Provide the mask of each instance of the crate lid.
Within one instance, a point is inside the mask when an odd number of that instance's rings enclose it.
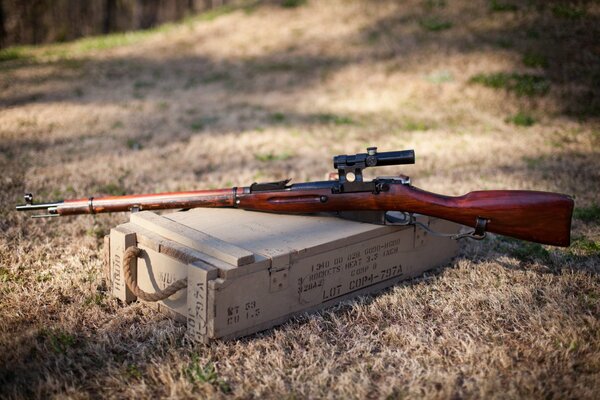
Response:
[[[236,254],[241,254],[240,250],[250,251],[256,262],[266,257],[272,259],[287,255],[304,257],[384,234],[407,227],[394,227],[370,224],[341,219],[327,215],[296,215],[255,212],[236,209],[199,209],[161,215],[166,219],[186,228],[201,232],[230,246],[226,250],[233,248],[238,249]],[[245,264],[237,262],[237,267]]]

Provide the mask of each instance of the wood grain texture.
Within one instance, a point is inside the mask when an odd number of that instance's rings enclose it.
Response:
[[[253,263],[255,259],[253,253],[249,251],[219,239],[206,233],[176,222],[166,217],[150,212],[139,212],[131,215],[131,222],[158,234],[170,240],[172,240],[236,266],[240,266]]]
[[[205,207],[233,207],[234,203],[233,189],[228,189],[208,190],[204,190],[180,192],[169,192],[163,193],[104,197],[92,198],[92,208],[90,208],[90,199],[86,198],[66,201],[57,208],[58,214],[63,215],[91,214],[100,213],[130,211],[132,207],[137,206],[141,210],[150,210]]]
[[[390,191],[377,194],[363,193],[333,194],[327,189],[301,191],[275,192],[241,195],[239,207],[254,210],[278,212],[308,212],[362,210],[392,210],[418,213],[459,223],[473,228],[478,217],[488,220],[487,231],[535,242],[567,247],[570,243],[570,228],[574,202],[569,196],[555,193],[534,191],[508,190],[478,191],[455,197],[439,195],[408,186],[400,185],[391,185]],[[324,196],[325,201],[314,201]]]

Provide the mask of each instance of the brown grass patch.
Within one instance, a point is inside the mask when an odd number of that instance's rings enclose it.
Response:
[[[378,2],[309,1],[292,9],[270,2],[151,35],[134,45],[49,57],[42,46],[32,59],[0,62],[0,348],[0,391],[4,397],[300,397],[373,398],[524,397],[593,398],[600,390],[600,254],[600,225],[596,211],[600,204],[600,127],[597,122],[598,98],[598,5],[578,2],[576,19],[558,4],[504,8],[485,2]],[[321,179],[330,169],[331,155],[362,150],[369,144],[384,150],[415,148],[418,164],[402,168],[418,187],[449,194],[492,188],[523,188],[559,191],[575,195],[578,212],[573,226],[574,246],[565,250],[497,238],[462,245],[461,255],[449,266],[375,296],[361,298],[239,341],[195,347],[185,340],[184,327],[138,303],[127,307],[108,297],[102,280],[101,237],[113,226],[127,220],[127,214],[31,221],[11,210],[26,188],[44,199],[85,196],[105,192],[142,192],[242,185],[257,181],[293,177],[296,181]],[[472,82],[473,75],[498,73],[543,76],[550,86],[542,93],[520,96],[501,85],[498,89]],[[425,17],[452,23],[443,29],[427,29],[422,22]],[[521,113],[533,117],[535,124],[516,124],[510,119]],[[391,168],[384,175],[401,171]]]

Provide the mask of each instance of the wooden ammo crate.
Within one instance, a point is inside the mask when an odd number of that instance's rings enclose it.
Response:
[[[445,263],[457,254],[458,247],[455,240],[431,236],[419,228],[375,225],[326,216],[286,215],[253,212],[233,209],[195,209],[188,211],[159,215],[146,211],[132,214],[130,221],[111,230],[107,247],[110,252],[110,279],[113,295],[126,302],[136,301],[136,296],[125,282],[125,256],[127,248],[138,247],[141,251],[138,257],[128,254],[131,259],[131,281],[136,282],[142,291],[153,293],[183,279],[184,288],[166,299],[152,303],[160,310],[187,322],[189,335],[196,341],[203,342],[218,338],[234,338],[260,331],[281,323],[294,314],[318,309],[357,295],[376,291]],[[459,226],[442,220],[418,217],[436,231],[457,232]]]

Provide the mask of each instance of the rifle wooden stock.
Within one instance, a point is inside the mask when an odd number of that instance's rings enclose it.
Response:
[[[467,226],[475,227],[477,218],[487,219],[487,231],[535,242],[559,246],[568,246],[570,242],[570,232],[571,220],[574,203],[570,197],[562,194],[534,191],[508,190],[478,191],[455,197],[439,195],[404,185],[391,185],[390,190],[379,194],[363,193],[332,194],[328,190],[308,191],[304,194],[299,191],[240,194],[238,207],[246,209],[277,212],[305,212],[367,210],[393,210],[418,213],[451,221]]]
[[[431,193],[408,185],[392,184],[388,190],[375,194],[371,192],[343,193],[332,193],[330,182],[317,182],[312,184],[302,184],[292,185],[283,190],[269,190],[254,192],[249,187],[214,190],[180,192],[70,200],[57,204],[56,215],[69,215],[127,211],[134,209],[145,210],[206,207],[236,207],[249,210],[292,213],[374,210],[418,213],[451,221],[474,228],[478,217],[487,220],[486,231],[540,243],[567,247],[570,243],[570,228],[574,201],[568,196],[555,193],[533,191],[507,190],[478,191],[454,197]]]

